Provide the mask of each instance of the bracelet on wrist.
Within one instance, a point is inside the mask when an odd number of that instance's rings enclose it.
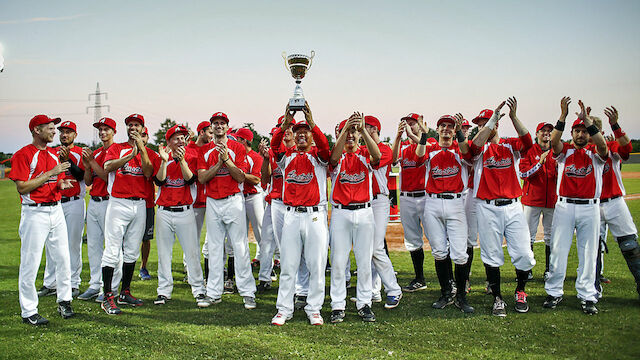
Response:
[[[594,124],[591,125],[587,127],[587,132],[588,132],[590,136],[594,136],[594,135],[599,133],[600,131],[596,125]]]
[[[422,133],[419,143],[421,145],[426,145],[427,141],[427,135],[426,133]]]
[[[619,128],[620,130],[620,125],[617,123],[615,123],[611,125],[611,129],[614,131],[618,130]]]
[[[566,122],[562,121],[558,120],[558,121],[555,126],[555,130],[556,129],[560,131],[564,131]]]
[[[458,143],[461,143],[465,141],[465,139],[464,135],[461,130],[458,130],[456,133],[456,135]]]

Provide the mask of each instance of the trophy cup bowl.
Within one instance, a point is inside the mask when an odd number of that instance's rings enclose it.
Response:
[[[285,67],[291,74],[297,84],[295,88],[293,97],[290,99],[289,106],[290,109],[295,111],[304,109],[306,101],[305,102],[302,90],[300,85],[301,81],[305,76],[312,64],[313,57],[315,56],[315,51],[312,50],[310,56],[302,54],[292,54],[288,56],[283,51],[282,56],[285,62]]]

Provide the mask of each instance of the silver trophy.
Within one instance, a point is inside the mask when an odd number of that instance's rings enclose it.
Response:
[[[289,102],[289,106],[290,110],[296,111],[304,109],[306,103],[300,83],[311,66],[313,57],[315,56],[315,51],[312,50],[310,56],[299,54],[292,54],[287,57],[286,52],[282,52],[282,56],[285,61],[285,66],[295,80],[296,84],[293,96]]]

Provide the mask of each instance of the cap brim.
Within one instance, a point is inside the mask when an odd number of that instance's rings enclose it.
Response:
[[[52,122],[55,124],[59,124],[61,122],[61,118],[57,117],[58,118],[51,118]]]
[[[225,117],[220,116],[210,117],[210,122],[212,122],[217,119],[223,119],[227,124],[229,123],[229,119]]]

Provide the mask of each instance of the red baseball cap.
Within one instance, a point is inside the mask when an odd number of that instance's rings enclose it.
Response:
[[[586,127],[586,126],[582,120],[578,118],[578,119],[575,120],[572,125],[572,129],[579,126],[583,126]]]
[[[280,125],[284,122],[285,116],[286,115],[283,115],[279,117],[277,121],[277,125],[279,126]]]
[[[246,128],[240,128],[235,132],[236,137],[241,138],[249,142],[252,142],[254,137],[254,135],[252,131],[250,129]]]
[[[420,115],[415,113],[410,113],[410,114],[406,116],[401,118],[401,120],[413,120],[417,121]]]
[[[442,123],[447,122],[452,123],[455,127],[456,121],[456,120],[453,116],[449,115],[444,115],[439,118],[439,119],[436,126],[438,126]]]
[[[277,126],[273,128],[272,128],[269,134],[272,135],[280,128]]]
[[[545,127],[550,127],[552,131],[554,127],[552,124],[546,122],[542,122],[538,124],[536,128],[536,133]]]
[[[58,126],[58,130],[65,128],[72,130],[77,133],[77,128],[75,123],[70,121],[64,121]]]
[[[292,126],[292,131],[295,132],[299,129],[304,128],[308,128],[306,129],[311,130],[310,126],[305,122],[307,121],[301,121],[299,122],[298,122]]]
[[[489,109],[485,109],[481,111],[478,116],[473,119],[472,121],[474,124],[478,124],[479,120],[482,119],[490,119],[493,115],[494,111]]]
[[[347,121],[348,121],[348,119],[344,119],[346,120],[341,121],[338,126],[338,132],[341,132],[344,127],[345,126]]]
[[[125,118],[125,124],[127,124],[131,121],[138,121],[143,126],[145,125],[144,118],[142,115],[138,114],[132,114]]]
[[[101,125],[105,125],[111,128],[116,132],[116,123],[113,119],[105,117],[103,118],[102,118],[93,124],[93,128],[94,127],[98,129]]]
[[[469,120],[463,119],[462,124],[461,122],[461,127],[471,127],[471,126],[468,121]]]
[[[55,124],[57,124],[61,122],[61,118],[49,118],[48,116],[40,114],[35,116],[30,120],[29,124],[29,128],[32,132],[35,127],[36,127],[43,124],[47,124],[51,122]]]
[[[186,136],[190,135],[188,130],[185,126],[181,125],[177,124],[179,125],[175,125],[168,130],[165,135],[166,140],[169,141],[172,136],[176,134],[184,134],[182,135]],[[146,132],[146,127],[145,130]]]
[[[365,124],[368,125],[375,127],[378,131],[379,133],[381,130],[381,126],[380,122],[376,117],[372,116],[365,116],[364,121],[365,119]]]
[[[211,122],[217,118],[220,118],[226,121],[227,125],[229,122],[229,120],[226,114],[222,112],[216,112],[211,116],[210,121]]]
[[[143,127],[143,129],[141,133],[141,135],[147,135],[148,137],[149,133],[148,135],[148,131],[147,127]]]
[[[199,132],[207,127],[210,127],[211,125],[210,121],[203,121],[197,126],[197,130],[198,134]]]

